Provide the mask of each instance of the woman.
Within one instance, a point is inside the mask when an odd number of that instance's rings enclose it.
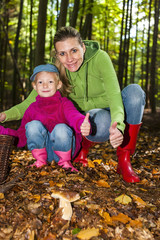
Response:
[[[83,138],[82,149],[75,161],[86,162],[86,158],[90,147],[97,142],[104,142],[109,139],[112,146],[117,149],[118,163],[117,173],[122,174],[124,180],[127,182],[139,182],[140,180],[132,168],[130,160],[130,155],[134,153],[136,144],[137,137],[141,123],[145,102],[145,94],[138,84],[133,84],[128,86],[121,92],[113,65],[107,53],[101,50],[97,42],[91,41],[82,41],[80,34],[73,27],[63,27],[55,34],[54,41],[54,45],[56,53],[56,57],[60,64],[65,68],[65,72],[73,89],[69,96],[72,101],[79,111],[90,114],[90,120],[92,127],[92,133],[87,138]],[[25,110],[35,99],[36,94],[33,90],[29,97],[22,103],[1,114],[0,120],[10,120],[22,118]]]

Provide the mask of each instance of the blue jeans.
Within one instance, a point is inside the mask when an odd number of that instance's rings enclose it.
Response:
[[[125,115],[125,122],[126,122],[130,124],[138,124],[141,122],[145,105],[145,93],[138,84],[130,84],[122,90],[121,94],[124,107]],[[96,142],[104,142],[108,140],[109,138],[109,130],[111,122],[111,119],[109,107],[105,109],[93,109],[89,111],[90,115],[90,119],[92,127],[92,134],[86,137],[91,141]]]
[[[71,128],[65,124],[57,124],[54,128],[52,132],[50,133],[40,121],[34,120],[35,121],[28,122],[25,127],[26,129],[27,145],[29,150],[46,148],[48,157],[47,159],[50,163],[53,160],[57,162],[59,161],[59,157],[53,152],[55,151],[62,151],[66,152],[70,150],[72,147],[72,156],[73,156],[75,149],[75,137]]]

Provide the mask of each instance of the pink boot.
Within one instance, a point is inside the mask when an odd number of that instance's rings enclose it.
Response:
[[[62,166],[62,168],[67,168],[65,169],[71,168],[71,171],[75,171],[77,172],[79,171],[75,168],[73,166],[71,163],[71,148],[70,150],[66,152],[58,151],[53,151],[57,154],[56,155],[60,157],[60,159],[58,163],[59,166]]]
[[[38,168],[43,167],[41,166],[47,165],[47,153],[46,148],[42,148],[44,149],[34,149],[31,151],[33,156],[37,161],[31,165],[30,166],[30,167],[35,166]]]

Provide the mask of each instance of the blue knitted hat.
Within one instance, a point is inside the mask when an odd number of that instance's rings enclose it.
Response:
[[[39,65],[34,68],[32,76],[30,78],[31,81],[34,81],[37,74],[38,73],[43,71],[50,72],[54,72],[59,74],[59,72],[56,66],[52,64],[46,64],[42,65]]]

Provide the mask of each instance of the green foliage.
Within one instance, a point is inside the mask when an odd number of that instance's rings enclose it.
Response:
[[[123,1],[117,0],[94,0],[91,8],[91,0],[86,0],[84,8],[83,7],[83,0],[81,0],[79,8],[76,28],[80,30],[80,24],[84,25],[87,13],[92,14],[92,39],[98,41],[102,49],[108,52],[113,62],[116,72],[118,72],[119,64],[120,42],[123,11]],[[128,29],[126,41],[129,41],[128,76],[128,85],[130,82],[133,68],[134,55],[136,51],[136,61],[134,82],[139,84],[145,86],[147,53],[148,29],[149,5],[149,0],[141,0],[139,1],[133,1],[131,19],[129,18],[127,24],[125,20],[127,15],[126,8],[125,7],[122,37],[122,42],[124,45],[124,31],[125,27],[129,28],[130,19],[131,21],[130,34]],[[32,19],[32,26],[30,26],[31,0],[24,0],[23,9],[22,21],[19,40],[18,53],[18,61],[17,63],[22,80],[27,86],[26,92],[30,91],[29,77],[34,66],[36,46],[37,31],[39,8],[39,1],[33,0]],[[1,4],[0,15],[8,35],[9,43],[14,54],[15,39],[17,30],[20,7],[20,1],[16,0],[11,1],[6,1]],[[13,75],[14,64],[4,30],[1,24],[0,29],[0,41],[4,45],[0,44],[0,49],[4,49],[0,55],[1,70],[0,73],[0,81],[5,83],[4,87],[6,91],[11,90]],[[61,1],[59,1],[58,10],[57,7],[57,1],[51,0],[48,3],[46,27],[45,56],[45,62],[51,62],[51,51],[53,47],[53,37],[56,31],[57,25],[57,21],[60,10]],[[160,41],[158,41],[157,53],[156,82],[157,94],[156,92],[157,103],[159,106],[160,100],[159,92],[160,84]],[[154,8],[155,0],[152,0],[151,17],[150,42],[149,44],[150,48],[149,66],[150,65],[152,54],[154,19],[155,10]],[[70,18],[71,18],[74,5],[74,0],[70,0],[69,2],[66,25],[69,25]],[[30,58],[31,50],[30,48],[32,43],[32,59]],[[144,63],[144,69],[142,70],[142,58]],[[32,33],[30,33],[30,27],[32,27]],[[122,80],[125,82],[124,75]],[[128,4],[126,0],[124,4]],[[142,77],[142,73],[143,71],[143,80]],[[6,47],[6,53],[4,50]]]

